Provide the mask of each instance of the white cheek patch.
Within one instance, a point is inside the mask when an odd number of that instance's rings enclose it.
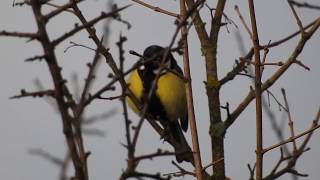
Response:
[[[171,69],[171,59],[169,59],[166,63],[166,65],[165,63],[166,68]]]
[[[163,70],[161,71],[160,74],[164,74],[168,72],[168,69],[171,69],[171,60],[170,60],[165,63],[165,67],[161,69]],[[160,69],[160,67],[158,68],[153,70],[154,75],[155,74],[158,74]]]
[[[138,69],[142,71],[145,70],[145,66],[143,65],[141,65],[141,67],[140,65]]]
[[[169,71],[165,68],[163,69],[162,70],[160,74],[164,74],[168,72]],[[158,74],[160,69],[160,68],[153,70],[154,75],[155,74]]]

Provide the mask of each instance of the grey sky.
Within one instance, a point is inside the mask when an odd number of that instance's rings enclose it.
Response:
[[[23,39],[0,37],[0,80],[1,84],[0,103],[1,124],[0,129],[0,178],[9,180],[40,179],[55,180],[58,176],[58,168],[51,163],[37,156],[33,156],[28,153],[29,148],[41,148],[59,157],[63,157],[66,149],[62,132],[61,121],[58,115],[45,100],[37,98],[27,98],[9,101],[8,97],[17,94],[23,88],[29,91],[35,90],[34,78],[38,78],[46,88],[51,88],[52,84],[45,62],[24,63],[24,59],[41,53],[39,44],[35,42],[28,43]],[[280,89],[285,87],[289,100],[290,106],[294,119],[296,132],[301,132],[310,126],[320,104],[320,88],[319,84],[320,70],[320,34],[319,29],[307,44],[299,59],[312,69],[308,72],[295,64],[270,90],[282,101]],[[107,120],[96,123],[93,127],[107,132],[104,138],[89,136],[84,137],[86,148],[92,153],[89,158],[89,173],[91,178],[95,180],[106,179],[116,179],[125,167],[126,151],[120,144],[125,142],[124,131],[124,123],[121,115],[122,111],[119,101],[96,101],[89,106],[86,113],[87,118],[114,109],[118,112]],[[118,40],[120,31],[129,38],[125,46],[127,51],[131,49],[141,53],[144,48],[151,44],[168,45],[175,29],[173,18],[152,11],[135,4],[121,13],[122,17],[132,23],[133,27],[128,31],[125,25],[114,21],[111,28],[110,47],[114,58],[118,59],[118,50],[114,43]],[[226,174],[233,179],[247,179],[249,175],[246,164],[253,164],[255,157],[255,113],[252,103],[227,132],[225,148]],[[192,27],[189,39],[192,79],[196,114],[202,157],[204,165],[210,163],[210,143],[208,133],[209,124],[208,119],[207,99],[203,83],[205,79],[204,61],[200,53],[199,42]],[[256,1],[256,9],[260,39],[261,44],[267,44],[269,40],[274,41],[297,30],[298,27],[286,1],[268,0],[270,1]],[[223,77],[232,67],[235,59],[241,55],[234,32],[239,31],[247,49],[252,45],[249,38],[233,9],[234,5],[238,4],[244,17],[248,20],[247,6],[246,1],[229,0],[225,12],[239,27],[229,26],[230,34],[222,27],[219,39],[218,55],[219,77]],[[86,63],[92,59],[93,55],[91,51],[80,47],[72,48],[64,54],[64,51],[71,41],[94,47],[86,32],[82,32],[63,43],[56,50],[64,75],[72,89],[71,72],[77,72],[81,87],[87,72]],[[32,32],[36,29],[31,9],[27,7],[12,7],[12,0],[0,1],[0,30]],[[317,179],[320,175],[318,168],[320,161],[320,148],[319,143],[320,133],[316,131],[310,143],[311,151],[304,154],[297,165],[298,169],[310,175],[307,179]],[[221,104],[229,103],[232,111],[249,91],[250,80],[245,77],[237,77],[236,80],[223,87],[221,95]],[[137,154],[141,154],[154,152],[158,148],[173,150],[170,146],[160,141],[158,136],[145,122],[138,144]],[[53,39],[72,28],[77,19],[70,14],[66,13],[49,22],[50,36]],[[152,161],[147,161],[140,164],[138,169],[150,172],[173,172],[178,170],[170,164],[171,158],[158,158]],[[299,38],[295,39],[281,46],[270,50],[268,61],[284,61],[292,51]],[[90,19],[98,15],[106,9],[106,0],[88,1],[79,5],[85,16]],[[103,61],[99,66],[98,77],[93,88],[93,92],[108,82],[107,75],[110,71]],[[268,120],[264,119],[264,144],[267,146],[278,142]],[[178,13],[178,1],[166,0],[160,1],[150,0],[149,3],[169,10]],[[298,13],[305,25],[320,15],[319,11],[304,9],[299,9]],[[279,157],[279,151],[276,150],[265,155],[265,173],[269,172]],[[272,100],[271,109],[275,111],[278,122],[287,120],[278,109],[277,104]],[[135,62],[136,57],[129,55],[126,51],[126,67]],[[278,67],[267,67],[263,79],[267,78]],[[209,21],[210,15],[205,7],[201,12],[205,19]],[[121,6],[134,3],[129,0],[116,1]],[[101,35],[103,23],[99,23],[96,27]],[[319,4],[318,0],[310,0],[309,3]],[[131,119],[136,120],[137,116],[131,113]],[[207,1],[213,7],[216,1]],[[112,96],[116,93],[105,93],[105,96]],[[289,179],[292,177],[287,175],[280,179]],[[181,57],[175,56],[181,65]],[[284,132],[289,135],[287,125]],[[190,166],[186,164],[187,169],[192,170]],[[188,176],[184,179],[193,179]],[[58,4],[65,1],[59,0]],[[188,131],[188,141],[190,136]]]

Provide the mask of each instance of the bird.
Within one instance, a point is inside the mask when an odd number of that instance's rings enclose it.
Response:
[[[187,161],[183,154],[191,151],[186,141],[182,131],[186,132],[188,128],[188,115],[185,88],[185,83],[182,71],[172,54],[169,51],[167,57],[162,63],[166,48],[156,45],[151,45],[145,49],[141,58],[142,65],[130,73],[129,77],[126,82],[128,87],[132,94],[140,104],[145,104],[146,100],[148,103],[147,114],[151,115],[153,119],[158,120],[164,129],[164,137],[173,137],[178,144],[173,147],[175,147],[176,159],[178,162]],[[126,97],[129,106],[136,114],[141,115],[141,108],[138,108],[134,102],[130,97]],[[157,76],[158,73],[159,78],[158,78],[154,88],[152,87]],[[152,96],[148,98],[151,89],[154,89]]]

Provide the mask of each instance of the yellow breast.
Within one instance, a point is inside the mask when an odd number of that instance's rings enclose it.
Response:
[[[166,112],[169,119],[173,121],[179,118],[184,118],[187,113],[187,105],[186,101],[184,81],[178,76],[171,72],[167,72],[167,73],[161,76],[160,77],[157,83],[156,95],[159,97],[160,101],[164,108]],[[142,96],[143,88],[142,82],[138,74],[137,69],[131,73],[131,74],[127,82],[130,90],[138,99]],[[138,108],[133,103],[130,98],[127,98],[128,105],[134,112],[138,114],[139,112]]]
[[[136,70],[134,70],[130,75],[127,81],[127,84],[129,89],[135,97],[139,100],[142,95],[143,89],[143,85],[141,80],[138,74],[138,71]],[[126,99],[130,108],[136,113],[139,114],[139,110],[135,105],[131,99],[127,95]]]

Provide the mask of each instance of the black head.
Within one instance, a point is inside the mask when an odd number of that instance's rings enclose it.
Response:
[[[156,45],[151,45],[144,50],[143,57],[145,62],[145,68],[152,71],[158,70],[163,59],[163,55],[164,55],[166,49],[160,46]],[[164,63],[167,67],[167,68],[171,68],[173,62],[171,61],[175,61],[171,53],[170,52],[167,59],[166,59]]]
[[[149,59],[153,59],[155,60],[161,57],[162,57],[163,53],[164,55],[165,50],[166,49],[162,47],[157,45],[152,45],[148,47],[144,50],[144,51],[143,55],[146,60]]]
[[[181,68],[178,66],[176,61],[170,51],[167,57],[163,63],[164,63],[165,68],[159,68],[163,60],[163,57],[165,53],[166,49],[160,46],[156,45],[152,45],[148,47],[144,50],[144,51],[142,59],[144,61],[144,65],[140,66],[139,65],[138,71],[139,77],[143,80],[144,84],[144,88],[145,88],[149,85],[144,83],[154,82],[152,81],[159,72],[162,75],[168,72],[168,69],[173,70],[182,75],[183,75]],[[161,72],[158,71],[161,69]]]

